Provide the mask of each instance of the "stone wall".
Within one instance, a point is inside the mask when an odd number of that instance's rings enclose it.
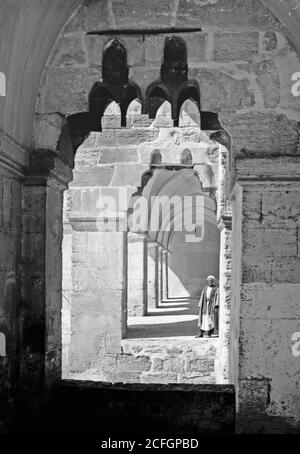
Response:
[[[11,423],[14,413],[15,395],[17,387],[19,364],[18,358],[19,354],[19,328],[22,315],[19,310],[20,292],[20,276],[19,271],[20,267],[21,247],[21,184],[17,175],[1,169],[0,174],[0,249],[1,253],[0,274],[0,325],[1,341],[6,343],[1,347],[0,362],[0,434]]]
[[[240,179],[253,167],[252,182],[243,180],[241,235],[242,258],[241,265],[241,279],[239,321],[239,364],[238,385],[239,431],[285,432],[299,431],[300,405],[298,396],[300,367],[298,358],[293,355],[293,333],[298,332],[300,324],[298,307],[300,290],[299,243],[298,237],[300,201],[298,180],[285,171],[286,160],[268,161],[266,174],[266,161],[260,160],[249,163],[237,163],[237,173]],[[291,160],[291,164],[298,176],[299,164],[298,160]],[[251,429],[247,426],[251,414]]]
[[[277,178],[275,187],[280,199],[287,189],[278,181],[297,181],[298,175],[294,168],[299,154],[299,99],[291,95],[291,75],[299,69],[298,57],[282,26],[258,0],[202,2],[185,0],[178,2],[153,2],[146,8],[136,1],[92,2],[82,6],[63,31],[47,63],[41,83],[37,109],[39,119],[44,118],[43,135],[54,147],[57,113],[64,115],[87,110],[88,94],[94,82],[101,79],[101,55],[103,47],[110,37],[86,36],[84,32],[96,28],[140,27],[155,23],[167,26],[202,26],[202,32],[184,35],[188,46],[189,77],[196,79],[200,84],[202,110],[217,112],[222,123],[231,136],[231,170],[236,171],[233,157],[250,158],[238,180],[239,185],[251,175],[255,176],[255,190],[247,188],[255,204],[260,200],[258,179],[266,176],[269,182]],[[246,213],[242,205],[241,255],[236,248],[233,267],[242,259],[242,276],[236,275],[233,304],[234,319],[231,374],[237,387],[240,430],[255,431],[288,430],[299,421],[299,407],[296,399],[295,362],[288,349],[289,328],[282,312],[270,322],[264,323],[269,303],[265,301],[263,317],[254,324],[259,334],[248,333],[252,318],[245,316],[244,284],[255,283],[254,287],[248,287],[247,299],[257,301],[269,294],[264,287],[265,281],[287,285],[284,291],[294,305],[295,296],[293,284],[298,284],[298,264],[295,228],[290,229],[286,224],[275,229],[248,228]],[[127,45],[131,79],[140,86],[142,93],[159,75],[164,35],[152,36],[145,34],[144,41],[138,37],[119,36]],[[285,378],[281,380],[267,357],[278,338],[283,338],[284,350],[278,349],[277,366]],[[271,166],[272,161],[281,155],[290,158],[280,164],[284,170],[282,174]],[[92,170],[88,178],[92,183],[98,180]],[[104,176],[110,181],[113,171],[108,169]],[[263,339],[263,353],[256,339]],[[269,198],[272,191],[268,182],[266,192]],[[121,169],[117,168],[118,177],[122,178]],[[271,334],[275,326],[279,335]],[[255,217],[259,208],[253,208]],[[100,142],[105,145],[105,135]],[[261,363],[263,373],[258,372]],[[285,402],[279,401],[282,394]],[[241,294],[238,290],[241,283]]]

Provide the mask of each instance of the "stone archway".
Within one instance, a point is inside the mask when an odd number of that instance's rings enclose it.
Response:
[[[200,90],[207,93],[203,106],[210,113],[219,112],[220,121],[231,134],[233,154],[248,159],[232,160],[231,174],[235,173],[238,181],[244,188],[242,199],[244,220],[253,215],[251,205],[260,191],[259,180],[263,177],[267,182],[268,192],[271,188],[281,197],[287,187],[293,186],[293,193],[297,191],[296,177],[291,177],[291,166],[297,166],[296,150],[298,141],[297,113],[291,114],[290,108],[291,104],[286,92],[282,88],[280,104],[266,107],[268,103],[278,101],[269,99],[269,93],[264,90],[264,64],[258,71],[252,79],[252,88],[248,85],[249,75],[245,66],[236,71],[236,60],[234,66],[234,73],[224,74],[224,68],[212,68],[205,64],[200,68],[192,68],[204,87],[208,83],[208,90]],[[263,402],[264,418],[268,420],[268,410],[283,419],[289,417],[279,402],[282,388],[282,383],[268,362],[261,382],[258,372],[259,359],[255,355],[258,346],[246,332],[251,318],[247,312],[245,305],[239,306],[240,297],[239,290],[246,291],[249,283],[254,293],[248,298],[253,302],[253,294],[258,291],[261,298],[267,297],[268,291],[265,287],[256,284],[265,284],[266,276],[262,271],[256,269],[252,261],[261,256],[257,250],[252,250],[241,263],[243,270],[242,276],[236,275],[238,281],[242,280],[244,287],[240,288],[238,282],[234,286],[236,293],[234,317],[234,338],[232,342],[232,365],[231,370],[236,384],[241,383],[238,390],[239,400],[238,407],[245,417],[246,422],[255,417],[258,425],[264,426],[265,422],[260,421],[256,406],[251,406],[253,391],[259,406]],[[259,56],[263,58],[263,54],[270,52],[262,41],[266,36],[266,25],[274,27],[275,38],[280,38],[272,55],[278,65],[282,86],[289,86],[287,77],[283,69],[283,62],[285,58],[298,62],[296,54],[284,45],[284,37],[279,24],[267,14],[257,16],[257,12],[249,11],[246,6],[243,11],[248,23],[252,24],[256,31],[260,27],[258,36],[254,35],[254,44],[259,40]],[[292,246],[290,250],[293,265],[290,269],[291,278],[286,275],[287,290],[291,296],[294,290],[288,284],[298,285],[296,254]],[[53,126],[53,118],[60,124],[61,118],[45,111],[41,113],[40,124],[46,126],[46,132]],[[230,213],[224,210],[221,224],[224,228],[224,238],[230,238]],[[283,155],[283,149],[286,155],[284,160],[285,172],[279,173],[279,160],[273,157]],[[238,38],[226,30],[222,36],[217,36],[216,46],[223,42],[223,38]],[[217,99],[212,93],[221,85],[229,89]],[[264,263],[274,279],[274,263],[269,257]],[[288,336],[280,325],[279,330],[284,339],[288,353]],[[249,224],[244,222],[242,234],[243,242],[245,239]],[[275,268],[275,283],[271,280],[272,286],[282,283]],[[229,277],[226,268],[224,271],[224,284],[228,289]],[[244,360],[240,353],[240,345],[245,345],[245,355]],[[288,391],[292,396],[296,385],[293,381]],[[270,213],[265,206],[264,211],[254,203],[258,212]],[[271,229],[267,227],[263,234],[272,237]],[[249,360],[256,373],[245,366]],[[261,193],[261,200],[266,200],[270,195]],[[51,139],[47,145],[40,148],[54,147]],[[270,245],[269,253],[273,258],[275,252]],[[295,245],[296,240],[290,232],[291,243]],[[264,230],[265,226],[261,217],[259,226]],[[287,370],[294,370],[290,360]],[[90,88],[87,83],[83,90],[87,92]],[[49,101],[49,92],[42,102]],[[140,70],[134,67],[133,73],[138,74]],[[238,256],[245,254],[243,249],[238,252]],[[255,323],[259,333],[259,319]],[[279,91],[275,80],[274,89]],[[260,168],[260,172],[256,172],[256,166]],[[275,315],[274,323],[279,323]],[[240,323],[243,329],[239,333]],[[272,384],[270,376],[275,378]],[[263,343],[266,352],[268,347]],[[268,166],[274,170],[268,171]],[[284,186],[280,184],[283,178]],[[283,230],[289,230],[283,225]],[[279,223],[279,214],[276,219]],[[181,8],[181,21],[183,15]],[[257,393],[258,388],[262,393]],[[54,126],[55,134],[57,130]]]

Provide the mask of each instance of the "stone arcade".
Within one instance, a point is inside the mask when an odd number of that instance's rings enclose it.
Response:
[[[32,0],[1,3],[0,72],[5,75],[6,91],[0,97],[0,433],[29,423],[47,408],[75,424],[71,405],[75,402],[85,410],[86,419],[93,427],[95,414],[110,415],[107,424],[118,421],[109,412],[113,407],[122,414],[133,414],[129,396],[139,396],[135,404],[157,424],[172,420],[172,430],[233,431],[235,398],[235,432],[300,432],[299,359],[292,352],[294,333],[299,332],[300,257],[299,253],[300,185],[299,130],[300,98],[292,94],[293,74],[299,71],[300,42],[298,33],[300,17],[297,1],[261,0],[161,0],[146,2],[135,0]],[[170,345],[174,333],[171,322],[156,340],[146,334],[145,322],[171,306],[178,299],[193,308],[207,274],[217,274],[220,290],[220,337],[191,341],[185,331],[181,339]],[[194,233],[174,231],[174,220],[190,211],[175,205],[160,225],[168,228],[132,230],[126,221],[131,211],[119,205],[119,193],[125,193],[129,206],[143,196],[202,196],[204,225],[196,225]],[[112,197],[118,209],[102,217],[98,206],[104,196]],[[205,407],[218,409],[214,422],[206,420]],[[193,419],[185,405],[187,392],[196,411]],[[131,423],[138,424],[139,416],[132,416]]]

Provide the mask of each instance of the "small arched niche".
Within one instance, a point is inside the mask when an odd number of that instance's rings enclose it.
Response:
[[[190,150],[188,149],[184,149],[181,153],[180,158],[180,162],[182,165],[191,166],[193,165],[193,158]]]
[[[162,163],[162,155],[159,149],[154,149],[151,154],[150,163],[155,166],[156,165],[161,165]]]
[[[127,51],[125,45],[118,39],[114,39],[105,44],[103,49],[102,68],[103,83],[119,85],[123,82],[128,82],[128,76]]]
[[[194,100],[190,99],[186,99],[181,106],[180,110],[179,119],[179,126],[182,127],[197,127],[199,128],[201,123],[200,120],[200,113],[197,104]]]

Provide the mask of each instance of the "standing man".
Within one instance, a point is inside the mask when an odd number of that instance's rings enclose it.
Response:
[[[205,332],[209,338],[214,333],[218,336],[218,331],[219,291],[218,287],[215,284],[215,277],[210,275],[207,278],[208,285],[204,287],[201,296],[199,303],[199,318],[198,325],[201,333],[194,337],[198,338],[203,337]]]

